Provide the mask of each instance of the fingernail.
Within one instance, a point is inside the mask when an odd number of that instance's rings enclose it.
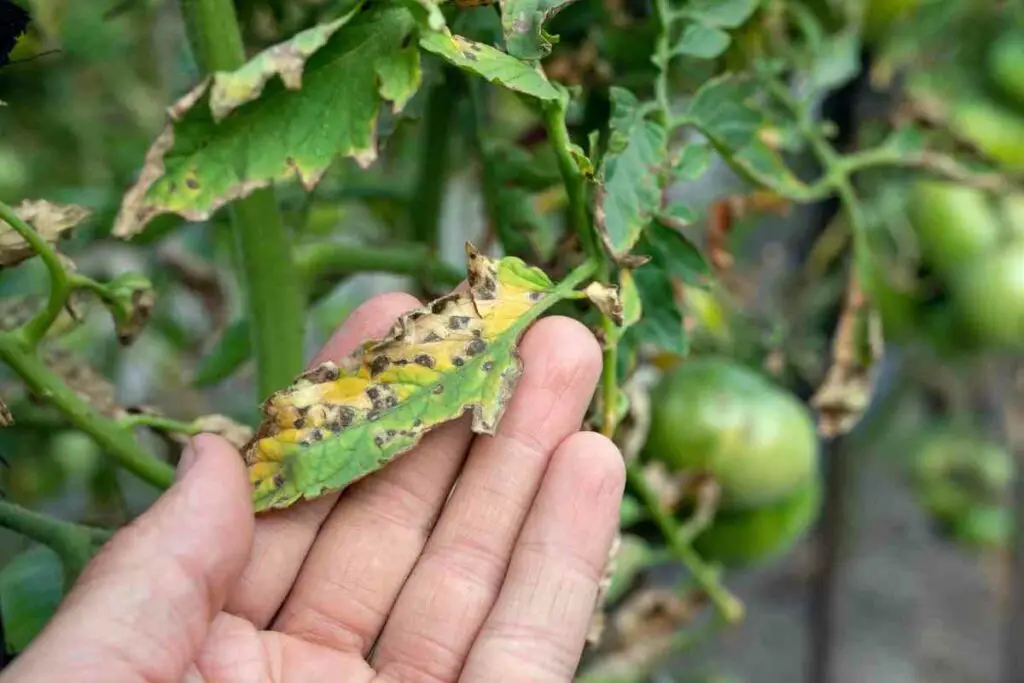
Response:
[[[184,448],[180,456],[176,471],[176,481],[180,481],[193,466],[197,460],[199,455],[194,441],[190,440],[189,444]]]

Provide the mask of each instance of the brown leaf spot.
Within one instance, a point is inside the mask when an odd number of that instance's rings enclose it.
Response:
[[[455,367],[461,367],[463,366],[465,362],[463,358],[456,356],[457,357],[453,357],[452,362]]]
[[[441,314],[445,311],[449,304],[453,302],[458,298],[458,294],[449,294],[434,301],[431,305],[430,309],[433,314],[437,315]]]
[[[198,180],[192,177],[188,177],[190,178],[186,178],[185,183],[188,188],[192,190],[198,190],[200,186]]]
[[[433,332],[428,332],[424,338],[424,343],[434,343],[442,341],[442,338],[437,334]]]
[[[416,356],[414,360],[415,363],[424,367],[430,368],[434,368],[435,364],[434,359],[430,356],[426,354],[421,354]]]
[[[467,345],[465,349],[466,355],[471,357],[483,352],[487,348],[487,344],[481,339],[475,339]]]
[[[390,361],[385,355],[380,355],[371,362],[369,368],[370,368],[371,376],[377,376],[386,370],[390,363]]]
[[[444,390],[444,386],[442,384],[438,384],[433,388],[432,392],[433,394],[438,395],[442,394]]]
[[[488,372],[492,371],[494,367],[494,365],[493,361],[486,361],[483,365],[483,369]]]
[[[378,420],[380,416],[378,410],[370,410],[366,415],[367,421],[372,422]]]
[[[459,330],[466,329],[469,325],[471,319],[467,316],[463,316],[457,315],[451,317],[448,321],[448,327],[452,330]]]

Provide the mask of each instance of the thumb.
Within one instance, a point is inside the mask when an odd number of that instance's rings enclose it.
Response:
[[[249,560],[254,521],[250,489],[241,457],[225,440],[209,434],[195,437],[182,455],[177,482],[142,515],[115,534],[85,570],[48,626],[5,673],[1,680],[77,681],[82,683],[179,682],[204,641],[210,621],[220,610],[227,593]]]

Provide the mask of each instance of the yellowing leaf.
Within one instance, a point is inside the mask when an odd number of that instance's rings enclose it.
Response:
[[[263,423],[244,453],[253,488],[255,511],[286,507],[303,498],[312,498],[343,487],[379,469],[414,446],[428,430],[472,410],[474,432],[493,434],[523,370],[516,348],[518,338],[540,313],[561,299],[590,272],[580,268],[556,286],[544,272],[513,257],[492,261],[467,244],[469,293],[452,293],[402,316],[383,339],[367,342],[338,364],[328,362],[309,371],[265,402]]]

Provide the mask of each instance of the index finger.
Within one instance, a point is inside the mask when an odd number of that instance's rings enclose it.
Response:
[[[257,520],[251,556],[239,582],[229,596],[224,608],[227,612],[246,618],[260,628],[268,624],[288,593],[323,522],[334,506],[340,494],[332,493],[310,501],[303,501],[291,507],[262,514]],[[364,341],[385,334],[400,315],[421,305],[415,297],[404,293],[389,293],[374,297],[356,308],[311,362],[311,366],[330,360],[337,361],[348,354]]]

